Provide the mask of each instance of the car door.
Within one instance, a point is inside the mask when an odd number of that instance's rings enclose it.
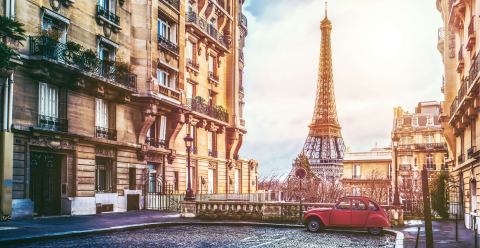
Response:
[[[363,200],[357,199],[352,199],[351,223],[352,226],[361,226],[361,227],[365,226],[369,213],[369,211],[367,205]]]
[[[350,226],[351,224],[351,199],[341,199],[332,210],[330,216],[330,225],[333,226]]]

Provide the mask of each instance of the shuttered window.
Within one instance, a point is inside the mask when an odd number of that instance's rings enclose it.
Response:
[[[58,89],[56,86],[50,85],[46,83],[39,83],[39,115],[41,115],[51,117],[58,118]]]
[[[166,140],[166,131],[167,121],[167,117],[162,115],[160,118],[160,135],[159,139],[162,140]]]
[[[208,150],[213,150],[213,134],[212,132],[208,132]]]
[[[96,126],[105,128],[109,128],[108,101],[102,100],[104,99],[98,99],[97,97],[96,102]]]

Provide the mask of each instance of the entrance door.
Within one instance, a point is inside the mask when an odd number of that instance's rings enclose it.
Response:
[[[354,226],[365,226],[368,216],[369,212],[366,203],[361,200],[357,199],[354,199],[352,203],[352,208],[351,225]]]
[[[342,201],[337,204],[331,212],[330,221],[330,225],[335,226],[350,226],[351,222],[351,200],[349,199],[343,199]]]
[[[59,215],[61,207],[61,156],[48,153],[32,152],[30,154],[30,197],[34,204],[34,215],[38,216],[55,215]]]

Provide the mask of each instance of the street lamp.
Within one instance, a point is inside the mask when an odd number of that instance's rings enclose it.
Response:
[[[191,134],[187,134],[187,135],[184,139],[187,152],[187,169],[188,173],[187,178],[188,183],[187,186],[185,200],[194,200],[193,191],[191,187],[190,162],[190,152],[194,139],[189,135]]]
[[[397,151],[399,138],[397,136],[395,132],[394,137],[392,137],[392,141],[395,155],[395,185],[394,200],[393,205],[400,205],[398,189],[398,184],[397,165]]]

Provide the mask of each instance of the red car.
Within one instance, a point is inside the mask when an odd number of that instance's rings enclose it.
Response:
[[[365,197],[347,196],[339,199],[338,201],[332,209],[316,208],[310,210],[304,213],[303,222],[310,232],[316,232],[322,230],[326,227],[340,227],[363,228],[367,228],[370,234],[377,235],[383,230],[383,227],[390,227],[391,224],[386,214],[379,204],[375,200]]]

